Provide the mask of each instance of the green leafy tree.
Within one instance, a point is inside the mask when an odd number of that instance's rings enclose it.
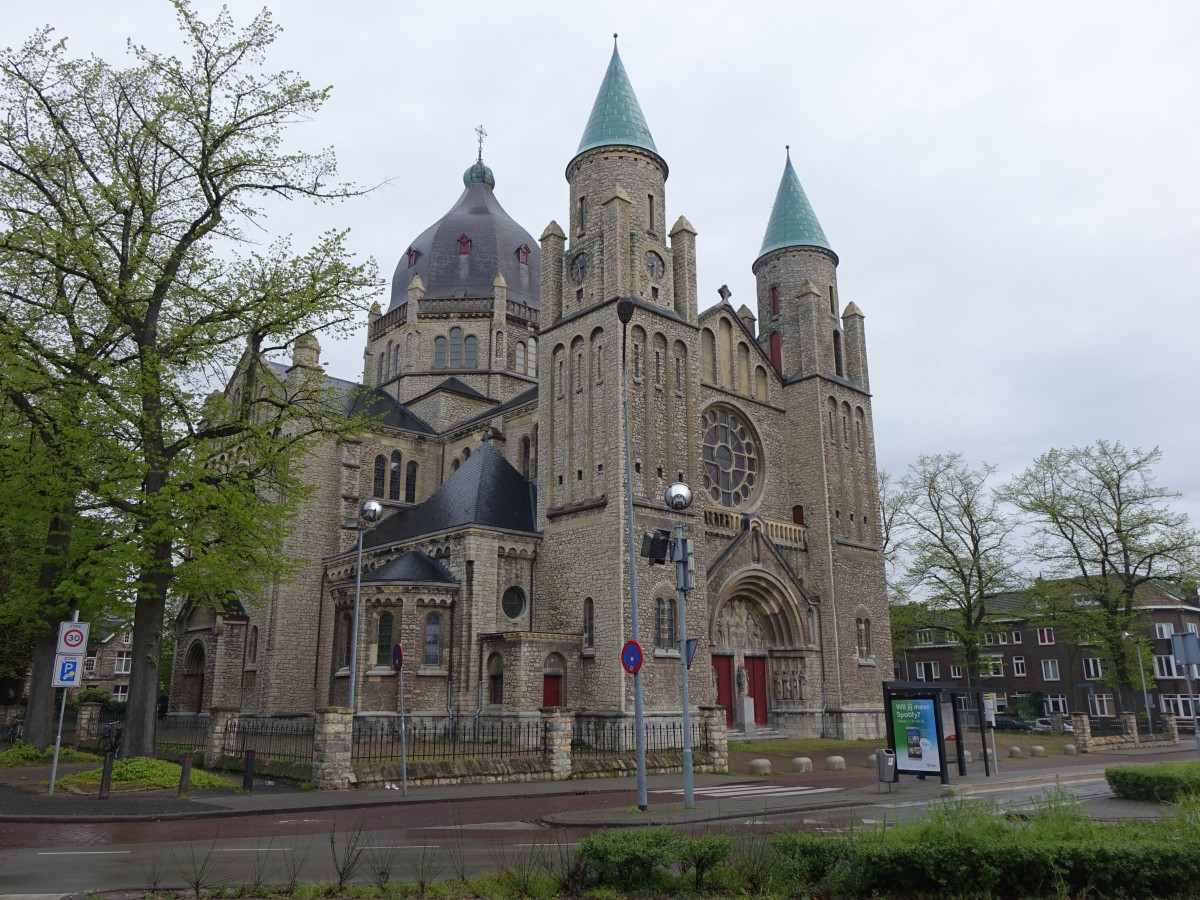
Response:
[[[1200,538],[1189,525],[1186,515],[1172,509],[1170,503],[1180,495],[1157,484],[1154,470],[1162,455],[1157,448],[1147,451],[1101,440],[1086,447],[1048,451],[1006,487],[1005,494],[1027,518],[1034,532],[1028,552],[1044,566],[1043,573],[1058,580],[1048,594],[1054,603],[1079,607],[1074,614],[1100,648],[1102,658],[1112,667],[1119,705],[1124,708],[1121,687],[1132,688],[1137,666],[1137,646],[1124,635],[1137,632],[1140,622],[1138,594],[1155,586],[1194,589],[1200,546]]]
[[[989,484],[996,467],[985,464],[973,469],[959,453],[924,455],[911,465],[892,497],[894,523],[891,530],[900,532],[907,546],[907,564],[900,582],[902,596],[919,596],[922,605],[905,619],[910,628],[937,626],[959,645],[966,670],[973,683],[978,683],[983,629],[989,618],[988,598],[1016,590],[1021,583],[1012,559],[1014,523]]]
[[[286,239],[258,248],[258,223],[270,200],[349,197],[355,191],[332,182],[337,170],[331,151],[307,152],[285,148],[287,126],[313,118],[329,95],[291,72],[268,72],[263,63],[278,30],[265,10],[239,31],[226,10],[206,23],[182,0],[175,5],[186,52],[178,58],[131,43],[132,65],[119,69],[100,59],[71,59],[47,29],[0,58],[0,359],[25,381],[8,395],[33,397],[23,412],[40,427],[45,450],[76,530],[85,509],[113,536],[107,566],[124,574],[108,590],[133,594],[135,609],[125,754],[151,753],[165,613],[172,593],[219,605],[233,593],[252,597],[259,586],[289,570],[281,552],[289,513],[301,494],[300,463],[310,443],[353,430],[315,367],[284,372],[270,361],[308,333],[346,330],[359,320],[377,286],[373,266],[352,263],[342,233],[326,233],[312,248],[296,253]],[[212,395],[232,371],[236,388]],[[55,576],[38,585],[43,594],[55,593]],[[50,401],[55,397],[74,398],[68,410]]]

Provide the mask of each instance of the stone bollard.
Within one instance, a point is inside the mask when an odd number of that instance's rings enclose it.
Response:
[[[964,762],[968,764],[973,763],[973,756],[970,750],[964,750]]]
[[[793,773],[811,773],[813,768],[812,761],[809,757],[794,757],[791,762],[791,769]]]
[[[1065,743],[1064,746],[1063,751],[1065,755],[1074,755],[1078,752],[1076,746],[1072,743]]]
[[[873,751],[866,756],[866,765],[871,769],[876,769],[878,756],[878,751]]]
[[[1040,745],[1033,745],[1031,748],[1031,756],[1036,757],[1046,757],[1046,751],[1044,747]]]
[[[1008,754],[1010,758],[1022,758],[1022,748],[1014,745],[1009,748],[1009,754]]]
[[[826,770],[831,771],[844,771],[846,768],[846,762],[843,756],[833,755],[826,758],[825,763]]]
[[[752,775],[767,775],[771,774],[771,763],[769,759],[763,758],[758,758],[750,761],[749,766],[749,773]]]

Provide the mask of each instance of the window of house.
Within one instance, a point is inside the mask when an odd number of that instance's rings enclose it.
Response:
[[[493,653],[488,659],[489,697],[492,704],[498,705],[504,703],[503,676],[503,659],[499,653]]]
[[[389,499],[393,501],[399,501],[401,497],[401,481],[403,476],[402,459],[401,453],[397,450],[392,450],[390,461]]]
[[[1156,678],[1173,678],[1182,677],[1177,668],[1175,662],[1173,655],[1156,655],[1154,658],[1154,673]]]
[[[1174,633],[1174,628],[1172,623],[1161,623],[1155,623],[1156,637],[1160,639],[1169,639]]]
[[[583,644],[584,648],[591,649],[595,647],[594,632],[594,603],[593,599],[589,597],[584,600],[583,633]]]
[[[871,638],[871,624],[869,618],[858,618],[856,621],[856,640],[859,659],[864,660],[873,658]]]
[[[381,498],[385,496],[387,460],[381,453],[375,457],[374,468],[373,497]]]
[[[1187,633],[1192,633],[1194,634],[1200,632],[1200,624],[1194,622],[1186,623],[1186,629]]]
[[[933,629],[921,629],[916,631],[914,637],[914,642],[919,645],[926,645],[934,643],[934,634]]]
[[[406,471],[405,502],[411,503],[415,502],[418,465],[416,461],[411,461],[407,464]]]
[[[114,700],[121,703],[127,702],[129,689],[128,685],[121,684],[119,685],[114,685],[112,693]]]
[[[375,665],[383,667],[391,666],[391,655],[393,639],[393,626],[394,620],[391,613],[383,613],[379,618],[377,626],[376,655]]]
[[[1043,681],[1056,681],[1060,680],[1060,676],[1059,663],[1057,659],[1042,659],[1041,664]]]
[[[983,645],[988,646],[995,644],[995,636],[989,632],[985,632],[983,636]]]
[[[133,635],[132,632],[126,631],[121,636],[121,643],[126,646],[128,646],[132,644]]]
[[[963,676],[963,668],[958,665],[950,665],[950,677],[953,679],[961,679]]]
[[[114,674],[121,675],[130,674],[132,665],[132,653],[128,651],[118,651],[114,668]]]
[[[1089,715],[1097,717],[1113,717],[1115,714],[1115,709],[1113,701],[1113,695],[1109,694],[1088,694]]]
[[[1161,710],[1165,713],[1172,713],[1177,717],[1190,719],[1192,716],[1192,707],[1190,695],[1170,694],[1164,694],[1160,696],[1160,702]]]
[[[927,661],[916,663],[916,674],[917,680],[924,681],[932,681],[937,680],[940,676],[940,664],[936,661]]]
[[[1064,714],[1068,713],[1067,699],[1065,694],[1047,694],[1043,696],[1043,706],[1044,712],[1048,715],[1055,712]]]
[[[1011,642],[1014,644],[1022,644],[1022,632],[1018,630],[1014,630],[1011,634]]]
[[[431,666],[440,666],[442,653],[441,617],[440,613],[431,613],[426,617],[424,632],[424,665]]]
[[[656,603],[655,644],[656,649],[676,649],[676,599],[669,599],[657,598]]]
[[[1025,661],[1023,656],[1014,656],[1012,660],[1013,676],[1024,676],[1027,674]]]
[[[1083,659],[1084,678],[1090,680],[1097,680],[1103,678],[1101,658],[1097,657],[1088,657]]]
[[[1053,645],[1055,642],[1054,627],[1039,627],[1037,630],[1039,645]]]
[[[981,654],[979,658],[980,678],[996,678],[1003,677],[1003,656],[1000,654]]]
[[[94,672],[96,668],[96,656],[89,656],[85,658],[84,668],[84,672],[89,674]]]

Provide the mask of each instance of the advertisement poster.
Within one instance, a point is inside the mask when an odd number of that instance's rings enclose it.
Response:
[[[898,772],[922,774],[939,773],[941,769],[940,748],[935,718],[937,713],[935,702],[932,698],[918,698],[912,699],[891,697],[889,712],[895,740],[896,766]]]

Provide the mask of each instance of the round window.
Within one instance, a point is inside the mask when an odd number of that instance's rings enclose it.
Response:
[[[703,488],[711,500],[725,507],[738,507],[747,502],[755,493],[760,480],[761,455],[756,437],[748,424],[733,410],[723,407],[713,407],[702,415],[704,473]]]
[[[505,615],[511,619],[517,619],[524,613],[526,600],[524,592],[518,587],[510,587],[505,592],[502,599],[502,609]]]

